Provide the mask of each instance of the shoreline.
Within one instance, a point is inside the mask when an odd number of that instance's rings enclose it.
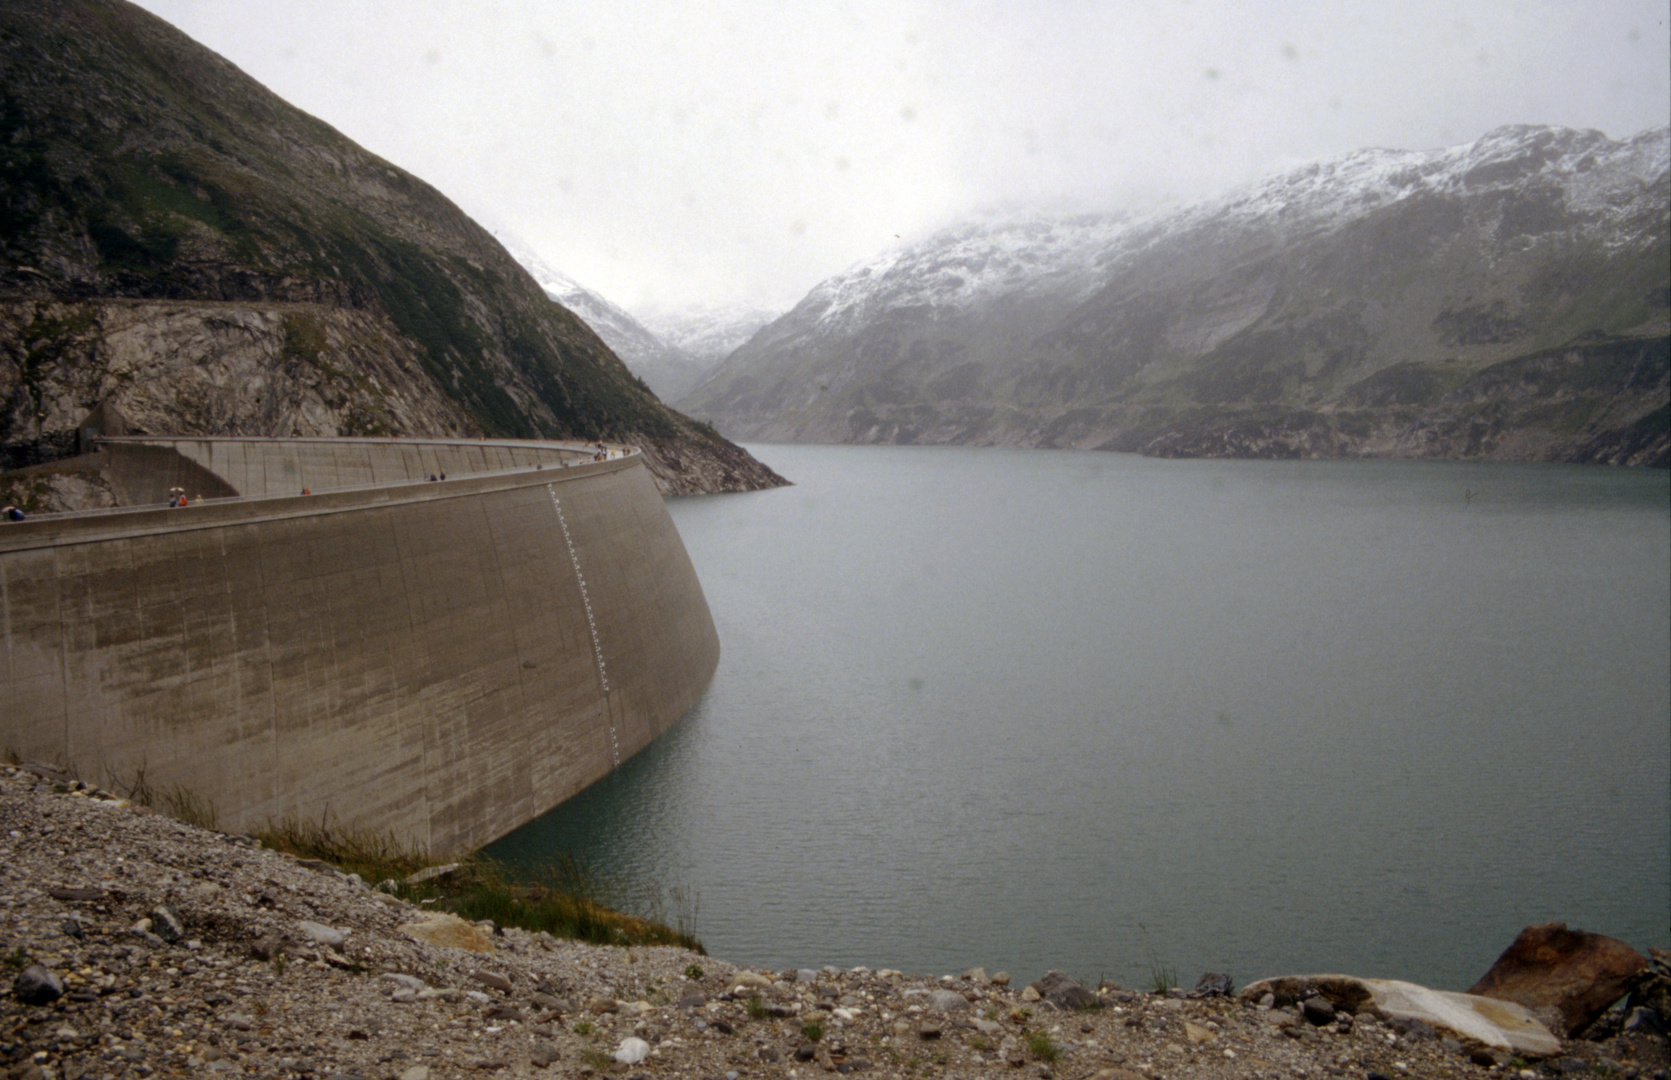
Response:
[[[119,801],[100,800],[10,766],[0,767],[0,947],[9,993],[0,998],[0,1063],[16,1080],[96,1080],[103,1077],[238,1076],[436,1080],[466,1076],[795,1077],[853,1073],[886,1078],[992,1076],[1225,1080],[1276,1077],[1454,1077],[1592,1075],[1598,1066],[1640,1080],[1667,1076],[1666,1039],[1633,1032],[1599,1044],[1566,1039],[1557,1053],[1535,1061],[1365,1009],[1318,1024],[1297,1008],[1227,996],[1164,996],[1111,986],[1040,994],[976,969],[961,975],[915,975],[863,968],[760,972],[673,947],[591,946],[512,929],[489,931],[385,895],[330,867],[263,848],[250,838],[206,831]],[[50,971],[60,990],[30,1004],[22,973]]]

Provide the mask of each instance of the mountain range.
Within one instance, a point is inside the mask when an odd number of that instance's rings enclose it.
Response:
[[[675,401],[690,391],[728,355],[782,311],[745,303],[664,311],[642,319],[553,267],[526,243],[511,237],[499,236],[508,251],[527,269],[550,297],[581,317],[649,388],[665,401]]]
[[[1615,141],[1596,131],[1514,125],[1466,145],[1435,151],[1370,150],[1307,166],[1193,206],[1145,216],[1022,217],[969,222],[857,266],[820,284],[790,311],[755,334],[678,404],[734,438],[770,441],[921,443],[1097,448],[1171,456],[1394,456],[1667,464],[1671,199],[1666,128]]]
[[[278,98],[222,58],[126,0],[15,0],[0,7],[0,448],[8,465],[45,460],[70,452],[79,420],[101,402],[116,409],[136,432],[235,435],[476,435],[614,440],[639,444],[664,492],[745,490],[784,482],[744,451],[658,401],[581,318],[552,299],[497,241],[439,192]]]

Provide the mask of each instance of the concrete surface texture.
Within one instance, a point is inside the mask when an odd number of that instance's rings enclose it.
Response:
[[[247,832],[287,816],[386,831],[438,853],[475,849],[572,796],[648,743],[690,708],[718,664],[719,639],[690,561],[641,458],[622,448],[600,463],[589,448],[553,443],[347,439],[104,439],[105,468],[128,506],[0,524],[0,752],[73,767],[83,779],[122,786],[142,777],[156,791],[179,785],[213,804],[221,828]],[[180,509],[167,506],[169,487],[209,497]]]

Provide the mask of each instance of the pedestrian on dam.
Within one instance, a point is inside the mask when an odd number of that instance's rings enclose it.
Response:
[[[0,510],[0,515],[7,521],[19,522],[25,520],[25,513],[14,506],[9,505]]]

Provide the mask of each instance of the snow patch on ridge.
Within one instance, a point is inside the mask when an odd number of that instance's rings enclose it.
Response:
[[[993,296],[1047,290],[1071,299],[1085,296],[1106,281],[1127,256],[1196,229],[1265,230],[1278,240],[1335,231],[1373,212],[1415,197],[1476,195],[1484,191],[1555,196],[1580,220],[1580,230],[1628,244],[1633,234],[1619,226],[1638,214],[1671,163],[1671,129],[1652,129],[1618,142],[1595,130],[1520,125],[1497,128],[1469,145],[1419,151],[1367,149],[1333,160],[1308,164],[1181,210],[1175,207],[1143,215],[989,218],[950,227],[913,246],[882,253],[816,285],[790,315],[806,334],[839,333],[897,312],[919,319],[966,309]]]
[[[1372,210],[1422,194],[1447,195],[1516,187],[1532,179],[1559,187],[1569,210],[1597,215],[1599,226],[1620,218],[1630,203],[1668,169],[1671,129],[1655,129],[1617,143],[1598,131],[1518,125],[1498,128],[1467,145],[1428,151],[1364,150],[1331,161],[1310,164],[1269,180],[1254,183],[1166,219],[1169,231],[1213,221],[1234,225],[1270,221],[1289,227],[1335,229]]]
[[[1097,283],[1095,272],[1099,256],[1129,229],[1132,219],[1123,215],[1083,215],[1069,218],[1026,217],[1011,219],[989,219],[953,226],[910,248],[891,250],[859,264],[815,287],[797,308],[819,311],[815,319],[822,329],[864,321],[892,308],[966,308],[991,295],[1047,288],[1055,291],[1088,293]]]

